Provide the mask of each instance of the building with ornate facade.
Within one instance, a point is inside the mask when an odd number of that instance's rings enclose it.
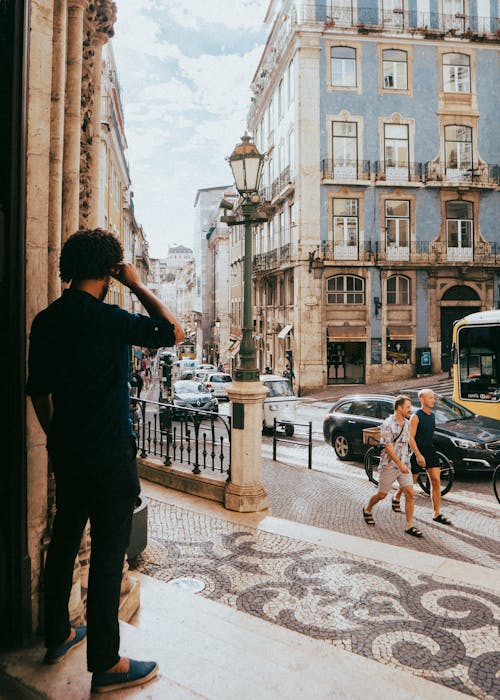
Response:
[[[420,0],[410,5],[404,0],[351,0],[313,1],[271,0],[268,11],[269,37],[253,80],[249,125],[260,151],[268,154],[261,194],[269,221],[255,232],[253,271],[255,280],[254,325],[262,339],[261,364],[283,369],[286,350],[292,350],[296,377],[301,390],[339,383],[359,383],[415,375],[420,349],[431,348],[433,370],[448,369],[452,322],[470,312],[500,305],[499,153],[495,96],[490,87],[500,83],[498,5],[487,2],[467,3],[463,0]]]

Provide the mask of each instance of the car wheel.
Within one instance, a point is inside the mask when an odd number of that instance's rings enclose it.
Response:
[[[294,433],[294,426],[292,425],[286,425],[285,428],[285,435],[288,437],[292,437]]]
[[[332,444],[338,458],[342,460],[348,460],[352,455],[352,449],[349,441],[347,437],[344,433],[336,433],[333,437]]]

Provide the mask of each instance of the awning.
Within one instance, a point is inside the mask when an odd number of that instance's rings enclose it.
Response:
[[[390,326],[388,330],[388,334],[391,340],[398,339],[413,339],[414,336],[412,328],[407,326]]]
[[[366,328],[363,326],[335,326],[327,328],[327,340],[347,340],[351,339],[356,340],[366,338]]]
[[[240,340],[237,340],[232,343],[229,349],[229,354],[231,358],[235,357],[239,351],[240,347]]]
[[[285,325],[283,329],[278,333],[277,337],[280,339],[284,339],[289,332],[293,329],[293,324],[288,324],[290,325]]]

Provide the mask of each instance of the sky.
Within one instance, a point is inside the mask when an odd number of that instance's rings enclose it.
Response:
[[[192,247],[194,224],[194,203],[197,189],[232,184],[232,175],[225,157],[230,154],[244,132],[251,94],[249,86],[260,59],[267,34],[263,21],[270,0],[117,0],[118,14],[113,41],[125,115],[125,127],[136,219],[143,226],[153,257],[165,257],[170,243],[181,243]]]

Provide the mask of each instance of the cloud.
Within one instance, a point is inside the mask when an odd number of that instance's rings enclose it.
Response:
[[[182,240],[190,244],[194,228],[193,204],[197,189],[231,183],[231,173],[224,159],[232,150],[245,128],[250,98],[249,84],[261,55],[265,36],[260,30],[268,0],[211,0],[208,11],[207,0],[190,0],[185,5],[175,0],[120,0],[116,33],[113,42],[122,89],[129,160],[137,221],[143,225],[153,256],[165,256],[169,241]]]

